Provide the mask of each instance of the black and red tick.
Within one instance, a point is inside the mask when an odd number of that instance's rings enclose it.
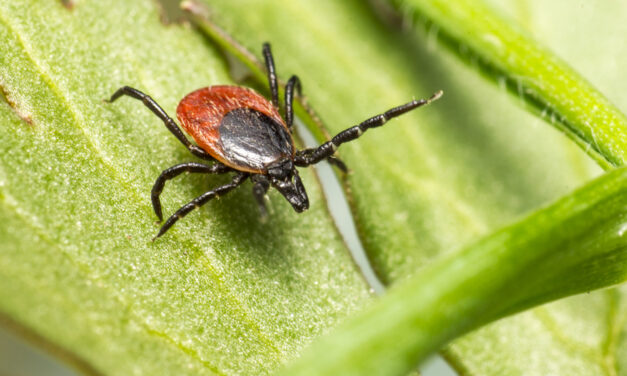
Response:
[[[193,162],[178,164],[163,171],[156,181],[150,194],[154,210],[159,220],[163,219],[159,197],[166,182],[184,172],[218,174],[235,172],[231,182],[203,194],[182,207],[166,220],[155,238],[160,237],[181,218],[214,198],[224,194],[240,185],[249,177],[253,183],[253,192],[263,217],[267,216],[264,198],[270,186],[276,188],[289,202],[297,213],[309,208],[308,196],[295,167],[305,167],[325,159],[346,172],[346,165],[333,156],[338,147],[361,136],[367,129],[383,125],[389,120],[437,99],[443,94],[440,90],[428,99],[415,100],[377,115],[339,133],[329,141],[316,148],[296,150],[292,136],[293,110],[292,105],[295,88],[300,95],[300,79],[293,74],[285,86],[285,119],[279,114],[278,85],[270,44],[264,43],[263,50],[272,99],[271,102],[251,89],[237,86],[211,86],[194,91],[182,99],[177,108],[177,117],[182,127],[195,141],[196,145],[191,143],[176,124],[151,97],[134,88],[125,86],[117,90],[110,99],[111,103],[124,94],[140,100],[163,121],[170,132],[196,157],[214,162],[210,165]]]

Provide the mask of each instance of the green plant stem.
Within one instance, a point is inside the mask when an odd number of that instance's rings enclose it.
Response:
[[[627,240],[624,236],[627,231],[627,168],[621,168],[606,174],[550,206],[538,211],[521,221],[494,233],[472,245],[436,261],[417,274],[389,290],[387,294],[342,326],[330,336],[324,337],[281,375],[403,375],[413,369],[420,361],[452,339],[498,318],[555,299],[619,283],[627,279]]]
[[[585,80],[564,62],[545,49],[512,24],[480,2],[469,0],[436,0],[432,1],[410,0],[389,0],[393,6],[415,20],[432,35],[436,35],[439,41],[471,64],[477,66],[483,74],[507,88],[511,93],[521,98],[530,110],[537,114],[568,135],[605,169],[623,165],[627,159],[627,120],[623,114]]]

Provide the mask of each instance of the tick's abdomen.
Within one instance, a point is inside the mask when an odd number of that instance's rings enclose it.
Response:
[[[178,104],[177,115],[181,125],[200,147],[221,163],[238,170],[256,173],[265,173],[269,164],[283,158],[293,158],[294,154],[293,142],[284,121],[274,106],[262,96],[250,89],[234,86],[213,86],[194,91],[188,95]]]

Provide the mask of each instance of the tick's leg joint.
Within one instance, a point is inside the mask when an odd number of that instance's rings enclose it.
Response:
[[[428,99],[414,100],[401,106],[395,107],[381,114],[372,117],[364,121],[357,125],[340,132],[329,141],[313,149],[307,149],[297,152],[295,159],[295,164],[301,167],[317,163],[321,160],[332,156],[339,146],[344,143],[352,141],[356,139],[369,129],[384,125],[387,121],[421,106],[428,104],[442,96],[442,91],[438,91]]]
[[[330,163],[328,164],[330,164],[335,166],[340,169],[343,173],[348,173],[348,168],[344,162],[340,159],[334,156],[330,156],[325,159]]]
[[[244,182],[249,175],[243,172],[240,172],[234,176],[231,182],[207,192],[196,198],[176,211],[173,215],[168,218],[157,234],[153,239],[153,241],[157,238],[161,236],[180,219],[182,218],[195,209],[201,207],[212,199],[220,195],[223,195],[232,190]]]
[[[209,154],[199,147],[193,144],[187,139],[174,120],[158,105],[156,101],[146,94],[134,88],[127,86],[123,86],[116,91],[109,100],[111,103],[123,95],[126,95],[139,100],[157,116],[163,121],[166,127],[182,144],[186,146],[191,153],[200,158],[208,160],[215,160]]]
[[[167,181],[176,177],[185,172],[216,174],[220,174],[232,171],[232,169],[220,163],[215,164],[210,166],[194,162],[189,162],[176,165],[163,171],[154,183],[151,193],[151,199],[154,211],[161,223],[162,219],[162,209],[159,197]]]

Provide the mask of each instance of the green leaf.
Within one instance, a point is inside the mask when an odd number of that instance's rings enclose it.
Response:
[[[470,375],[537,374],[559,374],[580,375],[603,374],[624,374],[627,369],[627,338],[623,335],[627,322],[625,306],[627,291],[623,288],[607,290],[550,304],[492,324],[455,342],[445,350],[445,355],[462,374]],[[592,3],[575,6],[570,1],[535,1],[515,2],[491,2],[498,10],[515,19],[537,38],[564,59],[623,110],[627,109],[627,98],[623,83],[615,78],[622,74],[622,62],[627,60],[626,50],[616,47],[622,45],[622,37],[627,31],[626,25],[622,21],[627,8],[623,3],[600,4]]]
[[[79,2],[72,11],[44,1],[0,5],[2,56],[0,83],[12,107],[2,106],[2,123],[9,132],[0,132],[0,222],[1,279],[0,311],[102,370],[111,373],[264,373],[298,352],[312,339],[360,307],[366,297],[364,287],[327,219],[311,175],[305,174],[314,206],[306,217],[294,215],[282,198],[272,194],[273,213],[269,225],[258,224],[248,186],[186,218],[162,241],[152,244],[147,240],[155,234],[147,191],[160,170],[191,157],[141,104],[128,98],[109,106],[100,101],[122,84],[133,84],[147,91],[172,114],[179,97],[201,85],[230,82],[223,62],[211,45],[191,31],[174,26],[162,27],[150,2],[96,4]],[[407,115],[339,150],[353,171],[346,180],[360,233],[380,275],[387,283],[407,278],[440,254],[458,248],[579,186],[599,171],[572,143],[514,104],[432,40],[389,30],[363,1],[263,2],[236,0],[211,3],[214,21],[258,55],[261,41],[272,41],[281,78],[299,73],[310,102],[333,133],[399,103],[443,89],[446,96],[435,105]],[[168,184],[165,194],[166,213],[222,179],[190,177]],[[626,345],[607,346],[620,360]],[[557,337],[552,331],[540,331],[543,335]],[[612,330],[624,327],[618,319]]]
[[[364,304],[370,294],[329,218],[315,176],[308,170],[302,172],[313,205],[306,215],[295,215],[287,202],[275,192],[270,194],[271,219],[261,224],[249,184],[191,214],[154,243],[150,241],[158,229],[150,203],[150,188],[160,171],[176,163],[195,160],[140,101],[125,97],[112,104],[103,102],[121,85],[132,85],[149,93],[173,116],[177,101],[190,91],[206,85],[230,82],[222,56],[189,28],[161,25],[157,8],[152,1],[79,2],[70,10],[55,1],[5,2],[0,5],[0,85],[6,101],[0,101],[0,302],[2,322],[33,332],[37,338],[86,372],[110,374],[265,374],[298,353],[303,346]],[[226,181],[226,177],[190,175],[167,184],[163,197],[166,215],[202,192]]]
[[[578,296],[545,305],[507,319],[498,321],[453,342],[445,351],[445,356],[461,374],[466,375],[541,374],[594,375],[624,375],[627,368],[627,342],[624,334],[627,321],[627,286],[620,287]]]
[[[627,241],[624,237],[627,227],[627,168],[621,168],[599,178],[550,206],[536,212],[523,220],[490,235],[456,253],[434,261],[419,273],[393,287],[375,303],[353,317],[330,335],[319,340],[282,374],[289,375],[402,375],[410,371],[422,360],[453,338],[506,315],[558,298],[622,282],[627,280]]]
[[[413,274],[442,252],[448,252],[570,190],[598,172],[569,142],[525,111],[533,106],[518,107],[498,89],[477,78],[475,66],[453,58],[435,42],[437,24],[429,34],[418,33],[418,37],[401,35],[381,26],[380,20],[362,2],[299,2],[298,8],[284,1],[260,5],[248,1],[210,2],[214,21],[252,49],[263,40],[272,40],[280,75],[300,74],[309,103],[314,106],[333,134],[381,108],[391,95],[403,102],[403,95],[425,95],[440,88],[445,90],[444,99],[419,113],[410,114],[340,150],[341,155],[354,172],[346,179],[360,233],[376,269],[383,280],[389,283]],[[573,334],[565,343],[555,330],[539,327],[534,312],[499,322],[484,337],[481,330],[465,341],[463,351],[454,345],[446,354],[460,371],[471,374],[474,366],[477,374],[516,374],[516,363],[528,371],[533,364],[537,373],[545,373],[547,363],[586,365],[578,369],[598,369],[597,360],[570,349],[587,340],[585,330]],[[545,22],[543,35],[562,35],[559,51],[581,49],[579,42],[585,34],[586,46],[597,46],[599,25],[620,25],[621,6],[615,4],[602,22],[592,20],[587,14],[600,14],[595,9],[572,7],[570,3],[550,4],[553,9],[536,11]],[[589,47],[573,62],[588,75],[605,71],[609,74],[593,77],[612,98],[624,98],[615,61],[617,38],[610,38],[609,50],[588,53]],[[573,300],[589,309],[563,309],[574,302],[538,310],[560,318],[557,324],[567,328],[588,317],[603,323],[610,308],[595,309],[609,300],[594,295],[588,305],[584,297]],[[563,10],[579,9],[577,21],[590,23],[590,30],[570,41],[572,14]],[[593,345],[585,353],[596,351],[607,359],[620,358],[621,347]],[[625,323],[619,318],[608,323],[607,344],[613,341],[611,333],[621,330]],[[552,15],[563,16],[562,33],[555,33]],[[600,292],[600,296],[621,296],[618,291]],[[501,5],[505,9],[517,9],[521,2]],[[614,29],[603,37],[623,35]],[[525,329],[528,324],[538,328],[532,334]],[[546,354],[552,354],[544,361],[536,361]],[[235,12],[255,8],[254,12]]]
[[[387,283],[412,273],[444,250],[452,250],[571,190],[599,171],[582,152],[560,134],[538,123],[535,118],[516,106],[498,90],[480,79],[462,63],[451,58],[447,51],[428,51],[408,37],[384,26],[367,5],[359,1],[329,1],[301,2],[296,8],[289,1],[258,4],[250,0],[210,3],[211,19],[251,50],[258,50],[263,40],[272,41],[279,76],[283,78],[298,74],[308,101],[332,134],[413,97],[427,97],[439,89],[444,89],[444,97],[437,102],[396,119],[384,127],[367,133],[356,142],[342,146],[338,153],[353,172],[344,178],[360,234],[380,277]],[[241,12],[252,8],[255,12]]]
[[[481,2],[466,0],[446,1],[390,0],[398,9],[402,9],[409,18],[419,20],[422,25],[441,40],[442,44],[474,64],[485,74],[522,99],[529,109],[549,119],[551,123],[570,137],[602,166],[608,168],[625,164],[627,156],[627,118],[603,96],[564,62],[540,46],[506,19],[493,12]]]

